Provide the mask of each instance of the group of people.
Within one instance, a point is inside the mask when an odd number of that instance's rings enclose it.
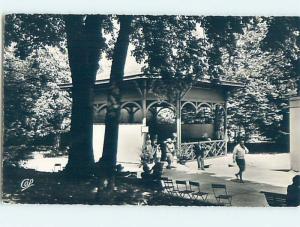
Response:
[[[246,147],[243,139],[240,139],[238,144],[234,147],[233,154],[233,162],[236,163],[239,168],[239,172],[234,175],[241,181],[239,182],[243,182],[243,173],[245,170],[246,163],[245,162],[245,154],[249,153],[249,151],[247,147]],[[204,165],[205,149],[203,145],[200,143],[194,145],[194,150],[195,156],[197,161],[198,169],[205,170]]]
[[[154,163],[162,161],[162,158],[163,154],[161,146],[158,142],[158,136],[154,135],[152,141],[150,135],[151,134],[147,134],[143,151],[141,156],[142,162],[149,163]],[[167,168],[171,168],[171,166],[174,160],[174,156],[176,156],[176,141],[177,137],[176,137],[175,133],[174,133],[171,138],[167,138],[163,143],[164,146],[165,156],[167,163],[168,163]]]
[[[158,139],[156,134],[153,139],[152,141],[149,134],[147,134],[145,144],[142,155],[142,161],[149,163],[152,163],[153,161],[157,162],[161,160],[161,156],[162,154],[160,146],[160,144],[158,144]]]
[[[161,146],[158,141],[158,136],[154,135],[152,141],[149,134],[147,134],[145,143],[142,154],[141,153],[141,158],[143,169],[143,171],[141,175],[142,179],[146,180],[146,182],[155,180],[160,178],[162,174],[163,170],[163,163],[161,162],[163,157]],[[176,152],[175,145],[176,137],[177,136],[173,135],[173,138],[169,138],[165,140],[163,144],[165,149],[165,157],[168,164],[166,168],[170,169],[172,165]],[[149,164],[153,163],[154,161],[154,165],[151,169]]]
[[[151,134],[147,134],[145,144],[142,155],[142,163],[156,163],[162,161],[162,150],[160,145],[158,142],[158,136],[154,135],[152,141],[150,135]],[[246,163],[245,162],[245,156],[249,151],[245,145],[244,140],[240,139],[238,144],[234,147],[233,154],[233,162],[236,163],[240,170],[235,175],[240,182],[243,182],[243,173],[245,170]],[[163,143],[165,150],[165,157],[168,164],[166,168],[170,169],[174,161],[174,157],[176,157],[176,139],[177,139],[175,134],[172,135],[173,138],[167,138]],[[200,170],[205,170],[204,165],[205,151],[205,147],[200,143],[194,144],[194,151],[197,162],[198,168]]]

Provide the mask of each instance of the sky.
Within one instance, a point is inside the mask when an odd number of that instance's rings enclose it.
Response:
[[[132,44],[130,44],[128,50],[125,66],[124,73],[125,77],[126,76],[142,73],[141,69],[143,65],[136,62],[135,58],[131,55],[131,52],[133,49],[134,48]],[[96,79],[98,80],[101,79],[108,79],[110,76],[110,72],[112,61],[108,59],[107,59],[105,55],[103,55],[102,58],[99,63],[100,67],[98,71]]]
[[[131,55],[131,51],[134,50],[134,46],[130,42],[128,49],[126,61],[125,65],[124,74],[126,76],[138,74],[142,73],[142,68],[145,64],[140,64],[136,62],[135,58]],[[97,73],[97,77],[96,78],[97,80],[102,79],[108,79],[110,75],[110,72],[112,61],[108,59],[107,58],[104,54],[99,62],[100,67]],[[198,38],[204,37],[204,31],[202,27],[198,24],[196,27],[195,34]],[[110,38],[110,36],[109,35],[104,35],[108,42]],[[117,29],[119,29],[117,24],[115,22],[114,25]]]

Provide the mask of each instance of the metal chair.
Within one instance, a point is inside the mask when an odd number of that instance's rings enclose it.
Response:
[[[193,198],[198,199],[200,196],[204,202],[205,201],[206,201],[208,197],[208,195],[209,193],[201,191],[200,187],[200,183],[198,182],[189,181],[190,190],[194,192],[192,194]]]
[[[222,205],[221,204],[227,205],[227,204],[231,206],[232,199],[232,195],[229,195],[227,191],[226,185],[222,184],[212,184],[213,193],[218,203],[218,204]],[[226,202],[221,202],[223,201],[228,201]]]
[[[163,188],[163,192],[164,191],[168,194],[172,196],[174,195],[178,195],[178,190],[176,189],[175,188],[173,181],[173,180],[166,177],[162,177],[161,179]]]
[[[186,181],[180,180],[176,180],[175,182],[177,187],[178,195],[182,197],[184,197],[186,194],[189,198],[193,198],[192,195],[192,194],[194,191],[188,189],[188,186]]]

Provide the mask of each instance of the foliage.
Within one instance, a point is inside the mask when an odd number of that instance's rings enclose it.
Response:
[[[272,17],[267,20],[268,31],[261,45],[263,50],[272,52],[276,54],[281,52],[285,58],[289,60],[290,64],[287,70],[289,71],[289,75],[287,75],[291,82],[295,83],[298,89],[296,90],[300,96],[300,17]]]
[[[268,52],[261,49],[260,46],[266,36],[268,30],[266,22],[261,18],[255,18],[244,30],[244,34],[238,36],[235,51],[235,56],[234,61],[230,62],[230,55],[224,51],[223,58],[224,71],[227,79],[244,82],[246,86],[239,91],[230,98],[228,111],[229,117],[229,122],[230,130],[234,131],[238,134],[242,133],[249,139],[255,135],[261,135],[260,139],[266,138],[274,140],[283,140],[288,129],[287,126],[287,102],[286,95],[294,90],[292,82],[294,78],[290,73],[291,67],[291,63],[290,59],[286,58],[283,52]]]
[[[177,153],[177,158],[179,163],[183,165],[190,159],[189,150],[187,147],[182,147],[178,149],[176,153]]]
[[[47,136],[59,134],[68,130],[70,109],[69,93],[60,90],[58,84],[68,81],[69,70],[66,57],[59,49],[55,48],[45,47],[36,51],[23,60],[14,55],[15,49],[13,45],[4,49],[4,116],[5,144],[26,144],[33,141],[38,138]]]
[[[224,53],[224,49],[230,56],[230,59],[236,57],[234,52],[236,45],[236,38],[238,34],[242,34],[244,31],[243,29],[247,23],[251,19],[250,17],[216,16],[208,16],[203,18],[202,26],[203,26],[205,33],[205,37],[208,43],[208,51],[207,55],[209,67],[207,73],[211,79],[217,81],[224,76],[224,65],[222,61],[222,57]]]
[[[59,47],[61,51],[64,51],[66,46],[66,38],[64,30],[64,21],[62,20],[62,16],[57,15],[43,14],[10,14],[5,16],[5,41],[4,43],[6,47],[10,46],[11,44],[15,44],[15,51],[16,55],[22,59],[24,59],[32,53],[40,48],[45,48],[48,46],[55,46]]]
[[[17,145],[19,146],[14,146],[4,147],[3,152],[3,166],[4,168],[9,166],[12,167],[20,167],[20,160],[27,160],[29,157],[31,152],[31,148],[33,147],[29,147],[25,145]]]
[[[157,81],[152,90],[156,93],[160,93],[169,99],[174,100],[192,85],[194,81],[204,76],[204,68],[206,67],[204,42],[203,37],[199,36],[197,29],[199,17],[177,16],[141,16],[136,18],[134,25],[135,31],[132,36],[132,41],[135,47],[132,53],[136,58],[139,63],[144,62],[145,65],[143,70],[147,76],[156,78],[157,76],[162,79]]]

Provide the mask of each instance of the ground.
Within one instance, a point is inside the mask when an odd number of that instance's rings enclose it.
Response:
[[[41,172],[34,170],[15,167],[4,167],[4,174],[3,197],[3,203],[53,204],[84,204],[95,205],[99,204],[118,205],[157,205],[200,206],[215,205],[199,201],[182,198],[174,198],[159,192],[148,186],[140,179],[129,177],[117,177],[115,183],[115,191],[109,195],[102,192],[97,192],[97,178],[93,178],[82,180],[69,180],[60,173]],[[23,191],[22,192],[21,183],[25,179],[33,179],[33,186],[30,187]]]
[[[205,171],[198,170],[196,161],[189,162],[184,165],[176,165],[177,169],[165,170],[164,175],[174,180],[191,180],[200,182],[202,189],[210,194],[208,201],[212,203],[215,202],[212,191],[211,184],[216,183],[225,184],[229,192],[233,197],[232,205],[235,206],[260,207],[269,206],[266,196],[261,192],[271,193],[286,194],[287,186],[292,183],[292,178],[299,173],[290,170],[290,158],[288,153],[281,154],[248,154],[246,158],[246,170],[244,174],[244,183],[237,182],[234,174],[238,171],[238,167],[232,162],[232,155],[230,154],[224,157],[209,159],[205,161],[206,168]],[[136,171],[138,170],[136,166],[127,164],[127,168]]]
[[[209,193],[208,203],[186,199],[173,198],[163,193],[158,193],[142,183],[141,179],[127,178],[118,178],[116,181],[116,191],[108,202],[97,198],[97,179],[90,179],[86,181],[68,181],[57,172],[61,166],[54,168],[54,164],[60,164],[63,168],[67,160],[66,156],[58,157],[46,158],[40,153],[35,153],[32,159],[21,162],[21,168],[16,168],[6,167],[4,170],[4,202],[23,203],[57,203],[68,204],[72,203],[89,204],[134,204],[163,205],[215,205],[216,201],[211,188],[211,184],[216,183],[225,184],[229,192],[233,197],[232,206],[269,206],[268,200],[263,192],[286,194],[287,185],[291,184],[292,179],[297,173],[289,170],[289,154],[247,154],[247,164],[244,178],[246,183],[241,183],[237,182],[234,175],[237,171],[237,167],[232,162],[232,155],[228,155],[223,157],[205,160],[206,167],[205,171],[197,170],[195,161],[189,162],[184,165],[177,164],[176,167],[169,170],[165,169],[163,175],[175,180],[191,180],[200,182],[202,190]],[[21,181],[26,178],[33,179],[35,185],[22,192],[20,186]],[[134,164],[122,163],[126,170],[136,172],[140,175],[141,169],[138,164]]]

